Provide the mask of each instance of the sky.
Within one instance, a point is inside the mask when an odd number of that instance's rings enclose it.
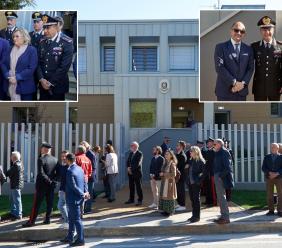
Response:
[[[269,9],[282,10],[282,0],[138,0],[140,1],[127,0],[50,0],[35,0],[37,5],[35,8],[29,8],[27,9],[50,10],[79,10],[79,20],[106,20],[139,19],[190,19],[199,18],[199,9],[210,9],[218,5],[218,1],[219,1],[220,5],[225,4],[266,4],[266,8]]]

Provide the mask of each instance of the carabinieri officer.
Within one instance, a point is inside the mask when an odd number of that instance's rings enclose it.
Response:
[[[40,12],[35,12],[32,14],[33,26],[34,30],[29,33],[29,34],[31,38],[31,43],[34,47],[38,48],[40,40],[42,39],[44,35],[43,28],[42,15]]]
[[[69,83],[68,72],[72,62],[73,50],[73,40],[65,36],[59,36],[57,29],[58,24],[58,20],[54,18],[47,15],[43,15],[42,17],[44,33],[44,38],[40,41],[38,49],[39,61],[39,65],[37,70],[37,74],[40,84],[40,100],[49,101],[61,101],[65,100],[65,95],[69,90]]]
[[[0,31],[0,37],[5,39],[9,41],[10,46],[13,46],[13,41],[12,36],[13,32],[17,29],[16,24],[18,16],[16,12],[12,11],[6,11],[5,14],[7,22],[7,27],[1,30]]]
[[[255,61],[255,72],[253,82],[253,92],[255,101],[279,101],[280,97],[282,84],[281,79],[281,71],[282,61],[281,57],[282,47],[282,43],[276,40],[273,35],[276,22],[273,19],[267,16],[264,16],[259,20],[257,24],[260,28],[260,32],[262,37],[262,40],[256,42],[251,45],[253,49],[254,53]]]

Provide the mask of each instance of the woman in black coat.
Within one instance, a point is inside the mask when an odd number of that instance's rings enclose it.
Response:
[[[191,158],[188,163],[188,182],[189,194],[191,202],[192,208],[192,217],[188,219],[188,222],[192,223],[197,222],[200,220],[200,194],[201,184],[203,180],[206,175],[205,159],[203,157],[200,148],[197,146],[192,146],[191,149]]]

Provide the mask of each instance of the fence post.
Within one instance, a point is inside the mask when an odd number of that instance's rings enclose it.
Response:
[[[247,124],[247,153],[248,163],[247,161],[248,167],[248,181],[250,184],[251,180],[251,142],[250,144],[251,139],[251,135],[250,124]]]
[[[39,123],[36,123],[35,126],[35,163],[34,174],[33,179],[34,177],[34,182],[35,182],[38,170],[37,168],[38,162],[38,151],[39,147],[38,149],[39,137]]]
[[[258,182],[258,158],[257,154],[258,156],[257,151],[258,150],[257,147],[258,149],[257,144],[257,124],[254,124],[254,130],[253,128],[254,136],[254,170],[255,178],[255,182]]]
[[[198,127],[197,138],[198,140],[202,141],[203,137],[202,134],[203,129],[202,131],[203,128],[203,124],[202,123],[198,123]]]
[[[260,150],[261,156],[261,162],[264,158],[264,126],[262,123],[260,126],[260,134],[261,148],[261,152]],[[262,182],[264,182],[264,177],[262,172],[260,169],[261,181]]]
[[[234,124],[234,149],[235,165],[235,182],[238,182],[238,139],[237,134],[238,136],[237,129],[237,124]]]
[[[240,130],[241,138],[240,136],[241,140],[241,182],[245,182],[244,163],[244,126],[245,125],[241,124]]]

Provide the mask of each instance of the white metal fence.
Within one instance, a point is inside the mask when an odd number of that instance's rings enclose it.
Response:
[[[206,140],[209,136],[215,138],[222,138],[224,137],[230,140],[230,147],[233,151],[235,160],[234,170],[235,178],[235,182],[245,183],[260,182],[264,182],[264,178],[261,167],[264,156],[270,152],[270,144],[274,142],[278,143],[282,142],[282,124],[228,124],[227,126],[223,125],[198,123],[198,139],[202,140]]]
[[[18,150],[21,154],[25,172],[25,180],[28,182],[34,182],[37,174],[37,161],[39,154],[40,146],[43,141],[51,143],[54,148],[52,152],[54,156],[59,157],[61,150],[68,150],[74,152],[76,148],[82,140],[86,140],[92,145],[99,145],[103,147],[108,139],[113,140],[116,151],[121,159],[122,150],[121,149],[123,140],[122,129],[120,123],[112,124],[105,124],[83,123],[69,124],[68,129],[66,129],[66,123],[27,123],[29,124],[21,123],[0,123],[0,163],[7,170],[10,166],[10,155],[13,150]],[[66,134],[66,130],[70,131]]]

